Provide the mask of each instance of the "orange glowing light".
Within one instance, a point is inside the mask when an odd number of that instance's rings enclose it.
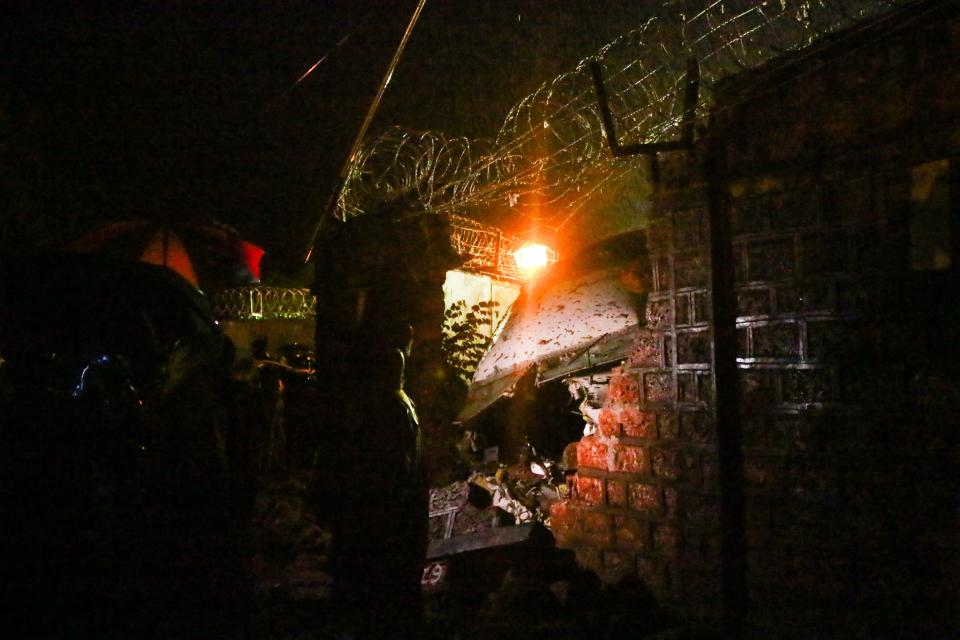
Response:
[[[527,275],[531,275],[548,264],[550,251],[549,248],[541,244],[530,243],[523,246],[519,249],[515,251],[513,255],[518,268]]]

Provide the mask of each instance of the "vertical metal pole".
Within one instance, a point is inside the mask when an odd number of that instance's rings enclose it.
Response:
[[[741,422],[737,360],[736,309],[736,293],[734,283],[734,259],[731,228],[725,210],[725,188],[722,158],[723,134],[710,125],[705,163],[705,175],[707,179],[710,235],[710,258],[712,289],[712,310],[714,341],[715,388],[721,511],[723,637],[736,638],[743,635],[748,604],[747,561],[742,430]]]

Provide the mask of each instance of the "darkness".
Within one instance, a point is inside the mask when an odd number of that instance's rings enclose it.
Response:
[[[2,9],[3,42],[0,54],[0,206],[3,246],[59,244],[105,221],[145,217],[176,220],[211,218],[236,226],[243,235],[267,248],[266,274],[293,270],[327,197],[416,2],[328,0],[321,2],[284,2],[22,3]],[[599,9],[590,1],[508,0],[485,2],[435,0],[427,4],[370,132],[394,125],[475,137],[493,137],[511,105],[640,21],[649,3],[626,1]],[[313,63],[329,52],[331,57],[299,85],[293,84]],[[337,51],[335,43],[350,36]]]

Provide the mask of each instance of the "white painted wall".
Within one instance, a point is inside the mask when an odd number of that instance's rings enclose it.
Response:
[[[491,334],[519,293],[520,285],[504,281],[497,280],[488,276],[458,271],[448,271],[443,288],[445,309],[449,307],[458,300],[464,300],[469,307],[482,301],[494,301],[499,302],[499,306],[495,311],[494,321],[489,330]]]

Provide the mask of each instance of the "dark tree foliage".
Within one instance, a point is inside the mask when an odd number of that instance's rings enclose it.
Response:
[[[491,342],[490,332],[488,328],[492,325],[494,316],[499,305],[498,301],[480,301],[468,309],[465,300],[459,300],[451,305],[444,313],[444,333],[441,347],[445,360],[465,383],[469,382],[476,368]]]

